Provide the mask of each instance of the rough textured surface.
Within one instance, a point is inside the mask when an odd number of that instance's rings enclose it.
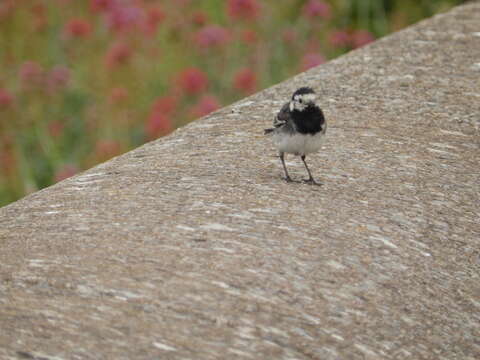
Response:
[[[480,359],[480,197],[479,193],[480,59],[480,3],[473,3],[435,17],[269,89],[89,171],[0,209],[0,358],[61,359]],[[270,141],[262,136],[262,131],[294,89],[302,85],[314,86],[322,95],[321,101],[330,125],[323,152],[310,157],[311,169],[325,184],[319,187],[281,181],[282,168]],[[288,157],[292,176],[299,178],[305,175],[300,159]]]

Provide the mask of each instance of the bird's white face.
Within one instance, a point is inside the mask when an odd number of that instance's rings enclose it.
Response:
[[[303,94],[295,95],[293,99],[292,101],[291,99],[289,106],[291,111],[297,110],[298,111],[302,111],[310,105],[315,103],[316,99],[316,95],[313,93],[306,93],[308,94]]]

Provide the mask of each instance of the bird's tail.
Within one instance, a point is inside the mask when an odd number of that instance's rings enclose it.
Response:
[[[268,128],[270,129],[265,129],[264,131],[264,135],[266,135],[272,133],[274,130],[274,128]]]

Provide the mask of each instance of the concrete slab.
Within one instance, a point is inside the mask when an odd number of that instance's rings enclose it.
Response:
[[[189,125],[168,136],[0,209],[0,358],[53,359],[480,359],[480,140],[480,3],[475,2],[441,14],[284,82]],[[293,90],[306,84],[318,90],[329,125],[323,152],[308,158],[314,174],[325,184],[321,187],[283,182],[281,166],[270,141],[261,133]],[[295,179],[305,176],[302,161],[291,156],[287,163]]]

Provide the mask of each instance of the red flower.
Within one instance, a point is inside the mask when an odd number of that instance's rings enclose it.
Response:
[[[151,7],[153,8],[149,8],[147,12],[147,19],[150,23],[157,24],[161,23],[165,18],[165,12],[161,9],[158,7]]]
[[[52,93],[57,91],[67,86],[70,79],[70,73],[69,69],[65,66],[61,65],[56,65],[51,69],[47,75],[46,81],[48,90]]]
[[[66,34],[72,37],[82,38],[87,36],[91,33],[92,29],[91,24],[85,20],[84,20],[80,18],[76,18],[69,20],[65,26],[64,30]]]
[[[64,122],[58,120],[54,120],[54,121],[49,122],[48,127],[48,131],[51,137],[56,138],[62,135],[65,126]]]
[[[188,68],[181,72],[179,79],[179,83],[182,90],[191,95],[199,93],[204,91],[208,86],[208,79],[205,73],[200,70],[196,68]]]
[[[260,12],[260,6],[257,0],[228,0],[227,5],[227,12],[228,16],[234,19],[238,19],[251,20],[255,19],[259,16]]]
[[[0,88],[0,110],[5,109],[11,106],[13,102],[14,98],[13,95],[12,95],[5,89]]]
[[[352,44],[354,48],[358,48],[363,46],[375,40],[374,36],[368,31],[366,30],[356,30],[352,35]]]
[[[160,113],[166,115],[171,115],[175,110],[177,106],[177,102],[176,98],[170,95],[166,95],[168,96],[158,97],[154,104],[152,108],[154,113]]]
[[[245,68],[240,70],[234,75],[233,86],[238,90],[247,94],[253,93],[257,87],[257,77],[255,73],[249,68]]]
[[[175,111],[177,104],[176,98],[170,95],[166,95],[158,98],[153,104],[151,112],[147,122],[145,126],[145,131],[149,139],[153,139],[166,134],[172,130],[173,126],[169,116]]]
[[[149,117],[147,122],[145,128],[146,133],[149,139],[153,139],[166,134],[172,130],[172,124],[170,119],[167,115],[157,112],[153,112]]]
[[[257,34],[254,30],[246,29],[241,34],[241,38],[244,43],[249,44],[253,44],[257,42],[258,38]]]
[[[66,164],[61,167],[61,168],[57,170],[54,176],[54,181],[57,182],[61,181],[70,177],[74,175],[78,172],[78,167],[72,164]]]
[[[15,6],[15,0],[5,0],[7,1],[2,1],[0,4],[0,20],[1,20],[12,14]]]
[[[129,95],[127,89],[123,87],[116,87],[111,90],[111,92],[109,98],[110,103],[115,104],[121,103],[127,100]]]
[[[126,44],[121,42],[115,44],[111,46],[106,55],[106,63],[108,67],[112,67],[123,64],[127,63],[131,57],[132,53],[132,49]]]
[[[220,26],[216,25],[208,25],[199,30],[195,35],[195,43],[201,48],[205,49],[214,47],[218,47],[225,44],[229,40],[229,35],[228,31],[224,28]]]
[[[36,3],[31,6],[30,10],[32,14],[39,17],[43,17],[45,15],[46,11],[46,7],[45,5],[40,3]]]
[[[330,18],[331,14],[330,4],[320,0],[310,0],[304,5],[303,10],[304,15],[310,18],[313,18],[318,17],[326,19]]]
[[[307,53],[302,57],[301,64],[301,70],[304,71],[314,67],[323,63],[326,61],[323,55],[322,55],[318,53]]]
[[[97,12],[103,12],[109,10],[114,6],[115,0],[90,0],[90,7],[92,11]]]
[[[293,44],[294,44],[297,39],[297,34],[295,30],[291,29],[285,29],[282,34],[282,38],[285,43],[290,45]]]
[[[37,16],[32,22],[34,31],[39,33],[45,31],[48,25],[47,18],[43,16]]]
[[[123,32],[128,31],[134,29],[142,23],[145,17],[145,13],[141,8],[134,6],[123,6],[119,2],[118,5],[116,3],[109,12],[109,16],[108,21],[111,29],[118,32]]]
[[[95,152],[96,158],[100,160],[101,161],[105,161],[121,153],[121,144],[114,140],[98,140],[95,146]]]
[[[192,22],[194,25],[201,26],[205,25],[207,23],[208,19],[207,15],[204,12],[198,11],[194,13],[192,17]]]
[[[145,27],[147,34],[154,35],[157,30],[159,24],[164,21],[165,17],[165,14],[163,10],[162,10],[158,7],[152,7],[147,10],[146,18]]]
[[[345,47],[349,45],[351,40],[350,35],[347,31],[343,30],[337,30],[330,33],[329,37],[329,41],[332,46],[337,47]]]
[[[204,95],[199,101],[193,108],[190,113],[195,117],[201,117],[206,115],[220,108],[220,104],[218,100],[215,96],[211,95]]]
[[[9,144],[8,143],[8,139],[4,138],[0,138],[0,144],[4,143],[3,149],[1,146],[0,149],[0,170],[2,173],[7,175],[13,173],[15,169],[15,156],[11,145]]]
[[[41,32],[45,30],[47,26],[46,8],[45,4],[38,3],[34,3],[30,8],[30,11],[33,16],[33,18],[31,21],[33,25],[34,31],[39,32]]]
[[[43,68],[37,63],[33,61],[27,61],[22,64],[19,71],[19,76],[24,86],[28,87],[35,86],[39,86],[43,82],[44,72]]]

